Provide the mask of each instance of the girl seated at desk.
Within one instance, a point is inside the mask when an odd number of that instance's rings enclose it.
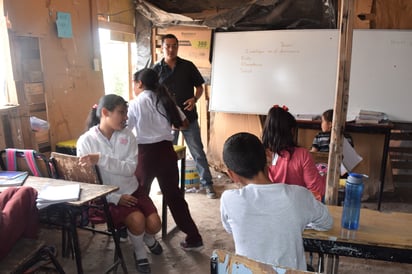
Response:
[[[295,135],[297,132],[297,122],[293,115],[289,113],[287,106],[281,107],[275,104],[269,111],[264,126],[262,140],[264,146],[266,150],[268,163],[268,174],[272,182],[277,183],[283,183],[299,185],[307,188],[313,193],[317,200],[321,201],[325,194],[326,182],[326,177],[319,174],[313,159],[308,149],[297,146]]]
[[[102,97],[97,105],[92,108],[88,122],[89,129],[77,140],[77,154],[80,158],[80,165],[97,165],[99,169],[104,184],[115,185],[119,187],[118,191],[107,196],[114,225],[118,228],[126,224],[129,237],[134,247],[134,256],[137,270],[141,273],[150,273],[151,270],[144,244],[148,246],[151,252],[157,255],[162,253],[162,247],[153,236],[160,231],[161,223],[157,210],[152,201],[140,185],[134,173],[137,166],[137,157],[138,149],[135,136],[126,126],[128,105],[126,101],[118,95],[110,94]]]

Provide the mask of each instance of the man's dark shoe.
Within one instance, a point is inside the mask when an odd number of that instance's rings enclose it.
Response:
[[[201,241],[194,243],[187,243],[186,241],[182,241],[180,244],[181,248],[186,251],[199,251],[204,248],[203,242]]]
[[[215,191],[213,187],[213,185],[207,185],[209,186],[205,186],[206,194],[206,196],[210,199],[215,199],[217,196]]]

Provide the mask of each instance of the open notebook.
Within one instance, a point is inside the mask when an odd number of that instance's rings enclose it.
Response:
[[[53,204],[65,202],[76,201],[79,199],[80,193],[80,184],[70,184],[68,185],[57,186],[55,185],[49,185],[42,189],[38,194],[37,201],[36,199],[38,209],[41,209]]]
[[[27,171],[0,171],[0,187],[5,186],[19,186],[23,185],[23,184],[29,175]]]

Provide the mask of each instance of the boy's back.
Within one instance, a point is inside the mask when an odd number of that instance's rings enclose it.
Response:
[[[223,226],[228,232],[233,234],[236,248],[236,253],[262,262],[306,270],[306,263],[302,239],[302,233],[306,225],[311,223],[316,230],[328,230],[333,223],[326,207],[315,199],[307,189],[296,185],[276,184],[255,184],[251,183],[240,189],[227,190],[221,196],[221,214]]]

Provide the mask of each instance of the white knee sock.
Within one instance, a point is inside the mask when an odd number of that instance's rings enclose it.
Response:
[[[153,234],[151,234],[145,233],[143,239],[143,240],[146,245],[150,247],[154,245],[155,243],[155,239]]]
[[[135,255],[137,260],[147,258],[147,253],[144,246],[143,239],[144,233],[139,235],[135,235],[133,234],[128,230],[127,230],[129,237],[130,240],[134,248]]]

